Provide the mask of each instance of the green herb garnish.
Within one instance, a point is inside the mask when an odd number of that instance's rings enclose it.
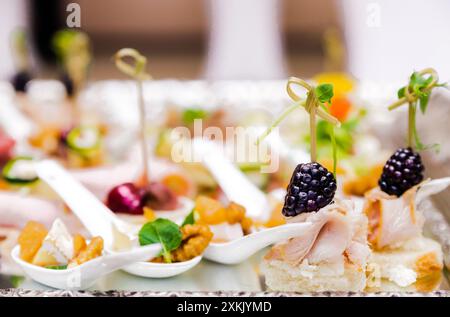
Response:
[[[404,104],[408,104],[408,147],[415,148],[418,150],[422,150],[430,148],[434,148],[438,149],[439,145],[435,144],[431,145],[424,145],[421,141],[416,128],[416,119],[417,107],[420,107],[422,114],[425,114],[433,88],[438,87],[446,87],[447,83],[438,83],[438,74],[433,68],[428,68],[418,72],[415,72],[410,76],[408,85],[399,89],[397,95],[399,100],[389,106],[388,109],[392,110]]]
[[[331,102],[331,100],[334,94],[333,91],[333,86],[334,85],[325,83],[326,84],[321,84],[316,87],[315,88],[315,92],[318,100],[322,103]]]
[[[53,270],[65,270],[69,267],[66,265],[48,265],[50,266],[46,266],[45,268]]]
[[[10,282],[14,288],[19,288],[20,284],[24,281],[25,277],[16,275],[12,275],[10,278]]]
[[[288,79],[287,88],[287,93],[294,102],[294,104],[288,107],[257,140],[257,144],[270,134],[271,131],[277,126],[293,111],[298,108],[304,108],[309,113],[310,121],[310,144],[311,162],[317,162],[317,146],[316,115],[323,119],[327,124],[331,124],[333,131],[328,130],[327,134],[330,138],[332,142],[333,152],[333,159],[337,158],[336,151],[336,143],[334,139],[335,135],[334,130],[334,126],[340,126],[339,120],[328,113],[324,104],[325,102],[330,102],[334,94],[333,91],[333,85],[328,83],[321,84],[315,87],[309,84],[300,78],[292,77]],[[291,86],[292,84],[299,85],[307,90],[307,96],[306,100],[301,98],[294,92]],[[334,168],[337,164],[335,160],[334,160]],[[335,169],[333,173],[337,173]]]
[[[163,249],[162,254],[166,263],[171,263],[171,256],[170,252],[178,248],[182,241],[182,235],[179,226],[173,222],[167,219],[159,218],[151,222],[146,223],[141,229],[138,234],[139,238],[139,242],[141,246],[157,243],[161,243]]]
[[[194,108],[191,108],[184,110],[182,114],[182,120],[185,125],[192,125],[196,119],[206,119],[208,115],[208,112],[202,109]]]
[[[195,223],[195,209],[193,209],[186,217],[183,222],[181,226],[182,227],[189,224],[191,225]]]

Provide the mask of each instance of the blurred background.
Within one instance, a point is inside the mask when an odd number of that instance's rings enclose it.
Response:
[[[296,0],[116,0],[5,0],[0,3],[2,15],[0,33],[0,55],[6,57],[0,65],[0,77],[6,77],[14,71],[14,65],[10,47],[10,32],[19,26],[28,28],[35,60],[35,67],[41,77],[53,77],[55,61],[50,45],[51,38],[55,31],[66,27],[67,7],[71,2],[79,5],[81,16],[81,29],[91,37],[94,53],[94,62],[91,69],[91,79],[120,78],[111,61],[111,57],[116,50],[122,47],[135,47],[149,57],[151,71],[155,78],[264,79],[279,79],[291,74],[307,77],[322,71],[348,70],[358,78],[372,80],[403,79],[414,69],[433,66],[446,78],[450,78],[450,63],[446,62],[450,54],[450,43],[448,36],[450,29],[450,20],[445,16],[450,10],[450,1],[442,0],[425,1],[421,0],[326,0],[318,1]]]

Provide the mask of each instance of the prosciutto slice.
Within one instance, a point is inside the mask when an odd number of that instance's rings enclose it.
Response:
[[[325,263],[341,263],[346,259],[357,265],[365,265],[367,259],[370,253],[366,238],[367,236],[367,218],[359,211],[355,210],[353,202],[349,200],[338,200],[333,204],[328,206],[315,213],[302,214],[288,220],[288,222],[311,222],[310,228],[299,236],[277,245],[266,255],[266,260],[279,260],[287,262],[294,266],[299,265],[306,259],[310,265]]]
[[[368,239],[373,248],[377,250],[388,247],[395,248],[401,245],[408,240],[421,236],[424,223],[424,217],[422,213],[416,206],[420,204],[423,200],[444,190],[450,185],[450,177],[431,180],[427,180],[413,187],[404,193],[401,197],[391,196],[381,191],[378,187],[365,194],[365,203],[363,209],[369,220]]]
[[[381,191],[378,187],[370,191],[366,195],[366,202],[364,206],[364,211],[368,217],[369,221],[369,226],[368,239],[374,249],[378,250],[388,246],[393,247],[397,246],[410,239],[421,235],[424,222],[424,218],[422,213],[416,211],[416,205],[415,200],[418,188],[417,185],[404,193],[401,197],[391,196]]]

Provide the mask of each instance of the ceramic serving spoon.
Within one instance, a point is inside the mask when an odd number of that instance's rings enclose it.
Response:
[[[308,222],[298,223],[286,224],[262,230],[232,241],[223,243],[211,243],[206,250],[203,256],[207,259],[216,262],[224,264],[235,264],[243,262],[257,252],[275,243],[283,241],[296,236],[300,235],[311,227],[312,223]]]
[[[80,219],[92,235],[107,235],[109,240],[105,240],[105,247],[114,245],[114,238],[112,233],[115,228],[128,237],[131,241],[135,241],[140,227],[129,224],[121,220],[92,194],[84,188],[66,171],[56,163],[52,161],[42,161],[35,164],[38,176],[53,188]],[[210,243],[203,256],[208,259],[223,264],[238,264],[264,248],[273,244],[299,235],[310,227],[311,223],[306,223],[287,224],[262,230],[232,241],[223,243]],[[145,277],[160,278],[178,275],[190,269],[199,263],[202,257],[199,256],[188,261],[177,263],[165,264],[146,262],[133,263],[123,268],[127,273]],[[107,251],[114,253],[111,247]]]
[[[23,260],[19,256],[20,250],[20,246],[16,246],[11,253],[13,259],[23,270],[26,274],[34,280],[42,284],[59,289],[68,289],[77,290],[89,288],[101,277],[132,263],[142,261],[156,256],[161,252],[162,246],[159,244],[154,244],[147,246],[135,248],[130,250],[113,254],[107,254],[84,263],[75,267],[61,270],[50,269],[31,264]]]
[[[130,224],[120,219],[94,195],[85,188],[69,173],[56,162],[49,160],[46,160],[35,163],[35,168],[38,176],[44,181],[57,193],[84,225],[91,235],[104,237],[105,245],[105,250],[111,254],[121,254],[114,251],[115,239],[114,230],[118,231],[126,238],[128,245],[138,245],[137,239],[140,226]],[[179,263],[163,263],[137,262],[124,266],[123,270],[131,274],[146,277],[158,278],[174,276],[183,273],[197,265],[201,259],[201,255],[191,260]]]

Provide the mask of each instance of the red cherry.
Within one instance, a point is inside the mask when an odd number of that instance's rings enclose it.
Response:
[[[107,197],[106,205],[113,211],[117,213],[123,213],[132,214],[136,215],[143,214],[143,194],[142,190],[132,183],[124,183],[113,188],[109,193]]]

